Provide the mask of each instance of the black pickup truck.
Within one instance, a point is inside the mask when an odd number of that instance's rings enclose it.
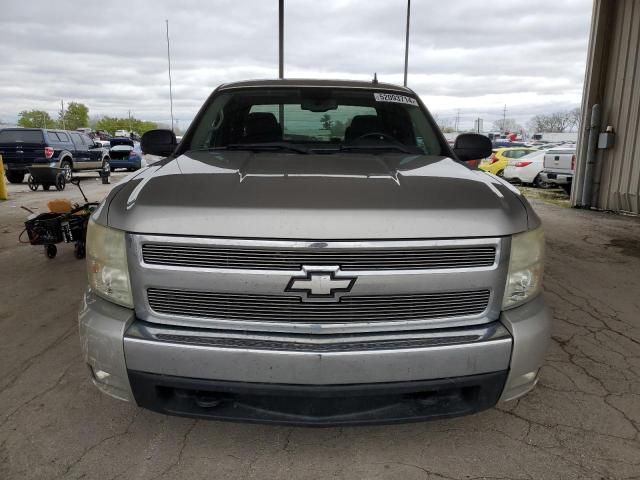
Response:
[[[25,128],[11,128],[0,130],[0,149],[9,182],[14,183],[22,183],[28,166],[45,164],[65,169],[65,178],[70,181],[73,171],[93,169],[102,169],[108,171],[110,168],[108,151],[85,134],[80,132],[49,129]]]

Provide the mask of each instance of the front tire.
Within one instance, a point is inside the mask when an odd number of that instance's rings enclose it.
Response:
[[[542,180],[539,174],[534,178],[534,180],[532,184],[535,188],[548,188],[548,184]]]
[[[504,170],[501,170],[496,173],[496,174],[498,177],[503,178],[504,174]]]
[[[23,183],[25,174],[24,172],[16,171],[12,171],[10,170],[6,172],[6,176],[9,182],[13,184],[19,184]]]

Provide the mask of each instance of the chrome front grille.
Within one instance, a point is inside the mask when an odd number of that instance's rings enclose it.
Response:
[[[281,295],[256,295],[248,294],[216,293],[204,291],[157,288],[147,288],[147,298],[151,309],[158,314],[224,320],[259,322],[339,323],[389,321],[414,321],[440,318],[474,316],[483,313],[487,308],[490,296],[490,290],[475,290],[399,295],[344,296],[337,303],[304,303],[297,297]]]
[[[409,270],[452,269],[489,267],[495,264],[496,248],[492,246],[466,245],[456,246],[437,246],[404,248],[351,249],[313,248],[245,248],[210,245],[143,243],[142,248],[143,261],[148,264],[181,267],[220,269],[278,270],[298,271],[304,265],[322,266],[327,265],[338,266],[344,271]]]

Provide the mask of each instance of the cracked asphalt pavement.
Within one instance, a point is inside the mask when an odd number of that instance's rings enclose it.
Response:
[[[91,385],[80,351],[76,314],[85,281],[84,262],[74,259],[72,248],[63,246],[55,260],[46,260],[40,248],[17,243],[25,213],[19,205],[45,209],[46,200],[62,196],[55,192],[29,192],[25,186],[11,186],[11,199],[0,205],[0,479],[210,479],[214,478],[299,479],[337,478],[342,479],[640,479],[640,219],[636,218],[568,209],[534,200],[533,205],[543,219],[547,238],[545,296],[555,316],[552,341],[537,389],[525,397],[472,416],[434,422],[389,426],[315,429],[224,423],[163,416],[104,396]],[[89,180],[86,191],[91,199],[102,198],[109,187]],[[72,185],[63,194],[79,199]]]

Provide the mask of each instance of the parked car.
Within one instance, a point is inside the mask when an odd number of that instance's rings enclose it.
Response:
[[[140,169],[143,165],[142,152],[140,148],[140,143],[132,140],[129,138],[115,137],[110,140],[110,148],[109,152],[111,168],[113,170],[121,168],[127,169],[129,171],[134,171]]]
[[[87,135],[80,132],[49,129],[27,128],[8,128],[0,131],[0,153],[3,157],[8,180],[12,183],[22,183],[27,172],[27,167],[44,164],[65,169],[66,181],[70,180],[73,171],[92,169],[100,169],[109,170],[109,153],[103,149],[101,144],[97,143]]]
[[[540,174],[543,169],[545,150],[535,150],[517,159],[510,159],[504,171],[503,177],[510,182],[516,182],[524,184],[530,184],[536,187],[544,187],[548,185],[542,181]]]
[[[226,84],[213,91],[179,144],[170,129],[144,133],[142,151],[168,158],[129,177],[113,189],[89,222],[87,244],[89,284],[79,316],[81,343],[92,382],[105,393],[166,414],[258,422],[324,425],[412,421],[468,414],[523,395],[535,386],[550,334],[551,319],[540,294],[544,243],[540,220],[525,198],[503,180],[465,166],[464,161],[489,156],[492,143],[480,134],[461,134],[452,150],[417,95],[409,88],[380,83],[320,80],[260,80]],[[321,121],[327,110],[347,114],[345,132],[327,137]]]
[[[512,141],[507,139],[496,139],[492,142],[493,144],[493,148],[497,149],[500,148],[525,147],[529,145],[523,142]]]
[[[544,168],[540,175],[542,180],[546,183],[561,187],[568,194],[570,194],[573,177],[575,172],[576,158],[576,151],[575,147],[558,147],[547,151],[544,157]]]
[[[502,176],[507,164],[510,159],[517,159],[536,150],[530,147],[511,147],[509,148],[501,148],[495,149],[490,157],[484,162],[480,163],[479,168],[483,170],[494,174],[498,176]]]

